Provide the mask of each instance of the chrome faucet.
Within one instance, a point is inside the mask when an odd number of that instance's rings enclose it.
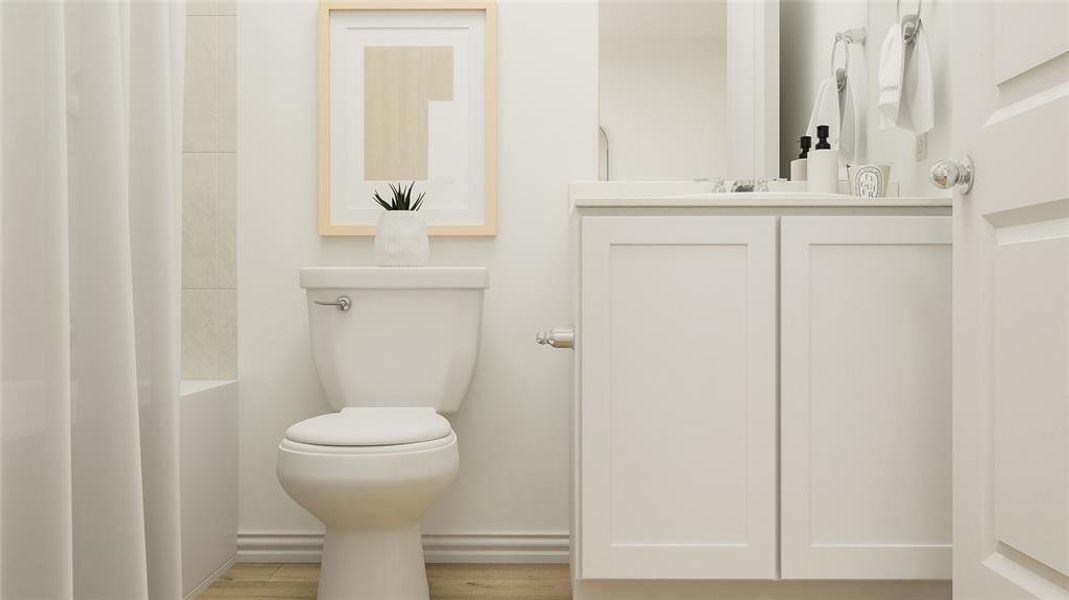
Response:
[[[708,178],[694,178],[693,181],[697,183],[704,182],[711,182],[713,185],[712,193],[726,193],[725,180],[719,177],[710,177]]]

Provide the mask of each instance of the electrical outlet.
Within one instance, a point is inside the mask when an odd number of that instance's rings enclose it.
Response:
[[[915,161],[920,162],[926,159],[928,155],[928,142],[927,133],[915,136]]]

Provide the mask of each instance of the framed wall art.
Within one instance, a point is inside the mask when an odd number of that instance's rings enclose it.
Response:
[[[496,234],[496,20],[493,0],[388,0],[349,2],[323,0],[319,10],[319,234],[324,235],[373,235],[381,209],[372,199],[373,192],[388,193],[390,184],[414,184],[415,191],[426,193],[422,211],[431,235],[487,236]]]

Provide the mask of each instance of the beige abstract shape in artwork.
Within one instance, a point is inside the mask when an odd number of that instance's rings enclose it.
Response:
[[[433,101],[448,101],[453,99],[453,47],[383,46],[369,46],[364,49],[364,115],[365,127],[364,150],[364,176],[366,180],[427,180],[429,142],[428,119],[428,102]]]

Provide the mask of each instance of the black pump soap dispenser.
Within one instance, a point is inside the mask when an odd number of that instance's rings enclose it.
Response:
[[[807,180],[807,167],[809,150],[813,139],[809,136],[801,136],[799,140],[801,151],[797,159],[790,162],[790,181],[803,182]]]
[[[824,125],[817,126],[818,142],[815,148],[817,150],[831,149],[831,145],[828,141],[829,133],[829,126]]]

